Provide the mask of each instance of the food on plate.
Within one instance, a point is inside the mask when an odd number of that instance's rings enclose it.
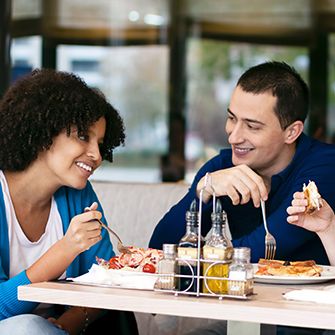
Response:
[[[152,273],[156,273],[156,268],[153,264],[147,263],[143,266],[142,270],[143,272]]]
[[[311,214],[322,207],[321,195],[319,193],[316,185],[314,181],[309,181],[307,187],[304,183],[303,187],[303,191],[308,201],[308,204],[306,208],[306,213]]]
[[[312,277],[317,277],[321,276],[322,267],[317,265],[314,260],[299,261],[293,261],[271,260],[263,259],[261,258],[258,263],[258,268],[255,275],[280,276],[292,276],[299,277],[303,276]]]
[[[159,261],[163,258],[163,254],[162,250],[150,248],[147,249],[134,247],[133,246],[128,248],[132,253],[122,253],[118,256],[114,256],[108,261],[98,258],[97,259],[98,264],[108,269],[128,270],[133,271],[137,271],[149,273],[157,273],[157,265]]]
[[[272,260],[260,258],[258,262],[258,264],[271,265],[275,266],[278,265],[283,265],[287,262],[283,260]]]

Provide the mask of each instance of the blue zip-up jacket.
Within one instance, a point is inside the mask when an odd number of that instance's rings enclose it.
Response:
[[[16,315],[32,312],[38,304],[33,302],[19,301],[17,297],[17,290],[18,286],[31,283],[26,274],[25,270],[13,277],[9,279],[9,251],[8,228],[2,189],[0,188],[0,320]],[[90,183],[88,182],[84,190],[78,190],[67,187],[60,188],[54,195],[61,218],[63,226],[63,231],[66,232],[73,217],[78,214],[83,213],[85,207],[90,206],[94,201],[99,203],[98,211],[104,212]],[[102,240],[88,250],[76,257],[67,270],[67,277],[75,277],[86,273],[95,261],[96,256],[107,259],[115,255],[106,230],[102,230]],[[102,222],[107,223],[103,214]]]
[[[303,134],[299,137],[295,155],[290,164],[278,174],[273,176],[271,182],[271,188],[266,205],[266,210],[268,221],[269,231],[275,236],[277,243],[276,259],[291,260],[302,260],[313,259],[320,264],[329,264],[325,251],[317,235],[304,229],[287,223],[287,208],[291,203],[295,191],[302,191],[303,182],[307,184],[310,180],[315,181],[321,195],[335,210],[335,146],[330,144],[322,143]],[[152,248],[161,248],[163,243],[177,243],[185,232],[185,213],[196,196],[196,186],[201,178],[207,173],[232,167],[232,154],[231,149],[223,149],[217,156],[207,162],[198,172],[187,194],[174,206],[165,215],[155,228],[149,244]],[[228,217],[229,227],[232,235],[234,247],[244,246],[251,248],[251,258],[254,263],[258,262],[259,258],[264,257],[264,242],[265,232],[262,222],[261,209],[254,207],[251,201],[244,205],[234,206],[228,196],[220,197]],[[206,235],[211,226],[210,214],[212,210],[212,202],[203,205],[202,226],[202,236]]]

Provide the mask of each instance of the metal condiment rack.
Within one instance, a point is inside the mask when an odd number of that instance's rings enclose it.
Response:
[[[210,187],[212,191],[213,207],[213,211],[215,210],[216,196],[215,191],[210,181],[210,174],[206,172],[205,178],[205,182],[203,187],[200,191],[199,202],[199,221],[198,230],[197,253],[197,259],[192,259],[176,258],[176,263],[183,262],[190,268],[192,275],[168,274],[161,274],[161,276],[170,276],[176,278],[191,278],[192,280],[189,286],[185,290],[181,291],[175,289],[171,290],[165,289],[153,289],[156,291],[169,293],[173,293],[175,296],[182,295],[215,297],[220,300],[227,298],[247,300],[251,299],[253,294],[244,294],[238,295],[215,293],[208,287],[207,280],[215,280],[228,282],[232,280],[226,277],[217,277],[202,275],[200,275],[203,263],[212,263],[207,269],[205,275],[211,267],[218,264],[226,264],[231,262],[221,260],[215,261],[205,260],[200,257],[201,253],[201,233],[202,213],[203,193],[206,188]],[[206,287],[209,293],[205,293],[201,292],[202,281],[204,281]],[[193,262],[197,262],[197,273],[195,274],[192,267],[191,263],[195,263]],[[189,291],[193,286],[195,279],[196,281],[196,292]],[[238,282],[243,283],[247,283],[247,280],[238,280]]]

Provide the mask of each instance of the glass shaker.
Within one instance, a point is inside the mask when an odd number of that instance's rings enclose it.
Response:
[[[172,290],[176,288],[176,276],[175,278],[176,270],[176,266],[177,244],[163,244],[163,259],[159,261],[158,266],[158,272],[159,276],[155,284],[155,289],[161,289]]]
[[[253,294],[253,267],[250,261],[251,253],[250,248],[244,247],[239,248],[234,248],[233,260],[229,268],[228,295],[238,295],[243,296]]]

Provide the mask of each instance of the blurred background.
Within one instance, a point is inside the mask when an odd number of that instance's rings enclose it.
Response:
[[[126,129],[126,146],[116,149],[114,163],[104,163],[91,179],[104,180],[152,182],[185,180],[191,181],[197,169],[222,148],[227,147],[227,139],[224,131],[226,111],[232,91],[238,78],[247,68],[260,62],[273,60],[284,61],[294,66],[308,83],[311,91],[311,111],[305,128],[308,134],[328,142],[333,142],[335,131],[335,1],[313,0],[80,0],[0,0],[0,97],[14,80],[35,68],[46,67],[73,72],[81,76],[90,86],[100,88],[124,118]]]

